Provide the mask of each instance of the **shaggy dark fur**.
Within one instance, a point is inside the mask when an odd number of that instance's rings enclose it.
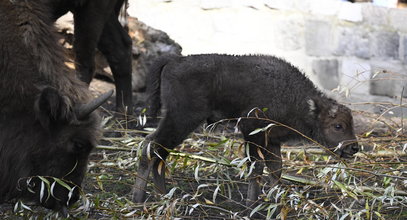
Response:
[[[280,154],[280,146],[282,142],[303,137],[299,134],[285,126],[292,128],[316,141],[342,157],[349,157],[358,151],[351,112],[348,108],[327,97],[317,90],[311,81],[295,67],[281,59],[271,56],[234,56],[213,54],[211,55],[197,55],[184,57],[170,56],[160,58],[153,65],[147,79],[147,90],[151,95],[151,110],[153,114],[157,113],[162,102],[165,111],[157,130],[146,138],[156,145],[149,151],[144,147],[142,156],[140,160],[133,198],[137,202],[145,202],[145,191],[148,175],[152,169],[154,176],[154,182],[160,192],[165,193],[165,184],[164,169],[158,170],[161,161],[160,156],[164,161],[168,154],[167,149],[172,149],[182,142],[197,126],[206,120],[220,119],[241,118],[238,125],[245,139],[250,145],[249,152],[253,162],[264,156],[265,163],[271,172],[270,178],[273,185],[280,179],[282,164]],[[249,183],[248,196],[248,205],[257,200],[260,190],[257,179],[261,177],[263,170],[263,164],[258,162]],[[265,127],[271,123],[276,124],[265,132],[249,135],[255,129]],[[150,161],[146,152],[153,152],[153,148],[160,157],[152,153]],[[334,150],[341,142],[343,147]],[[266,109],[264,112],[256,109]]]
[[[95,49],[97,48],[103,53],[107,60],[112,71],[115,82],[116,90],[116,107],[118,112],[132,114],[133,109],[132,94],[132,69],[131,58],[132,42],[126,30],[123,28],[118,19],[119,13],[125,0],[39,0],[44,4],[50,7],[54,20],[70,11],[74,14],[74,47],[77,71],[81,80],[89,84],[93,78],[95,66]]]
[[[77,188],[69,199],[67,190],[57,183],[53,191],[53,195],[48,195],[48,190],[44,190],[44,197],[40,200],[40,192],[41,182],[37,176],[43,176],[53,183],[53,176],[67,181],[70,186],[80,186],[85,173],[89,154],[96,144],[99,133],[100,118],[96,112],[90,112],[84,113],[83,109],[89,107],[90,96],[86,84],[80,81],[64,64],[65,59],[63,48],[58,44],[49,11],[41,4],[36,1],[15,0],[13,1],[5,0],[0,2],[0,154],[0,203],[8,201],[14,198],[23,198],[35,201],[48,208],[59,210],[66,213],[66,207],[76,201],[79,196]],[[36,193],[29,192],[28,187]],[[32,177],[31,183],[26,182]]]

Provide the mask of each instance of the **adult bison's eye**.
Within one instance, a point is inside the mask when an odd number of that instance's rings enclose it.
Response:
[[[86,141],[74,141],[74,148],[74,152],[79,153],[87,151],[92,148],[90,143],[89,143]]]

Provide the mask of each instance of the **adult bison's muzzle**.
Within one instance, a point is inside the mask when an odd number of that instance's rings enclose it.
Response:
[[[33,194],[29,195],[40,204],[44,207],[60,212],[64,217],[68,217],[68,207],[75,203],[80,197],[80,189],[78,185],[64,179],[57,179],[53,177],[31,177],[27,179],[23,178],[19,184],[20,190],[25,192],[29,191]]]
[[[61,212],[66,215],[68,206],[78,200],[80,187],[86,171],[89,153],[96,146],[100,133],[100,117],[94,110],[104,102],[111,94],[110,92],[95,100],[91,101],[91,96],[86,84],[80,81],[76,76],[65,64],[67,60],[64,49],[59,43],[49,9],[42,1],[0,1],[0,151],[0,203],[22,199],[35,202],[44,206]]]

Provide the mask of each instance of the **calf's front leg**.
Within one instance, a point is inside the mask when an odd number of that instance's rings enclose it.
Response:
[[[133,192],[133,201],[138,203],[146,201],[145,200],[146,189],[149,173],[153,171],[153,182],[157,191],[162,194],[166,193],[165,180],[165,161],[169,153],[166,148],[171,149],[180,144],[187,136],[194,129],[204,120],[207,118],[207,114],[198,114],[196,110],[192,115],[188,115],[189,112],[181,111],[177,111],[174,113],[168,110],[166,114],[161,120],[157,130],[152,134],[146,138],[147,142],[143,144],[143,152],[139,163],[138,174],[136,178],[136,181]],[[189,121],[184,119],[189,117]],[[151,154],[148,156],[148,151]],[[154,141],[147,141],[152,140]]]
[[[137,172],[136,180],[133,191],[133,201],[140,203],[145,201],[147,184],[150,172],[154,173],[153,174],[153,182],[156,189],[159,193],[163,194],[166,192],[165,181],[165,160],[168,155],[168,152],[157,144],[152,141],[146,141],[143,145],[142,154],[140,159],[139,166]]]
[[[149,175],[152,169],[159,158],[155,157],[151,155],[147,156],[148,152],[148,146],[145,142],[143,145],[142,154],[140,158],[139,164],[137,172],[136,181],[133,190],[133,196],[132,200],[135,202],[140,203],[144,202],[146,198],[146,189]]]

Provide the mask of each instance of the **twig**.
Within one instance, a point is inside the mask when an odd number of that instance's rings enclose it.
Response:
[[[134,151],[134,149],[126,147],[119,147],[109,146],[100,145],[96,146],[96,149],[105,150],[120,151],[130,151],[128,152]]]
[[[359,152],[354,155],[362,158],[373,157],[388,157],[396,155],[402,157],[407,156],[407,152],[399,151],[388,151],[382,150],[384,151],[370,152]],[[281,149],[281,153],[291,153],[298,154],[302,153],[319,154],[324,155],[322,154],[328,155],[324,149],[314,148],[292,147],[284,148]],[[170,155],[176,156],[187,157],[204,161],[214,163],[218,163],[223,165],[230,166],[226,162],[219,160],[209,158],[192,154],[185,153],[174,151],[170,151]],[[118,151],[134,151],[136,148],[124,147],[119,147],[99,145],[95,149],[107,150]]]
[[[293,182],[301,183],[301,184],[317,186],[326,187],[331,187],[326,184],[318,182],[318,181],[300,177],[283,174],[282,177],[284,179]],[[383,194],[384,193],[386,189],[378,187],[361,186],[357,186],[347,185],[348,188],[353,191],[360,192],[377,192],[381,194]],[[407,196],[407,192],[406,191],[398,190],[394,190],[394,194],[397,195],[403,196]],[[334,189],[340,189],[338,186],[334,185],[333,186]],[[344,169],[348,169],[346,168],[341,168]]]
[[[404,130],[403,119],[404,118],[403,113],[403,108],[402,104],[404,91],[404,87],[403,85],[400,98],[400,102],[401,116],[401,126],[402,132],[400,133],[404,134]]]
[[[354,171],[368,173],[377,176],[383,177],[387,177],[391,178],[407,180],[407,177],[397,176],[385,174],[382,174],[366,170],[362,169],[347,167],[341,167],[328,165],[324,167],[326,167],[338,169],[352,170]]]

